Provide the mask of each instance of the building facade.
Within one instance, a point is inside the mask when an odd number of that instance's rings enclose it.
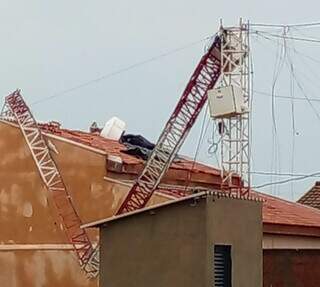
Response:
[[[17,125],[0,120],[0,267],[0,279],[3,286],[75,286],[85,287],[98,286],[97,279],[90,280],[83,274],[72,248],[67,239],[56,211],[52,197],[45,188],[22,134]],[[117,142],[104,139],[96,133],[66,130],[51,124],[44,124],[40,126],[51,148],[51,152],[63,178],[79,216],[84,224],[112,216],[116,211],[144,164],[143,160],[125,153],[125,147]],[[309,277],[309,269],[303,269],[301,264],[295,258],[297,248],[303,256],[306,264],[315,267],[320,254],[320,210],[259,193],[252,193],[264,201],[262,215],[263,225],[264,275],[264,286],[281,287],[283,279],[289,282],[294,274],[306,280],[314,280],[308,286],[320,286],[320,274],[315,272]],[[215,190],[220,188],[220,170],[179,157],[172,165],[159,189],[150,200],[149,206],[178,199],[198,190],[208,189]],[[276,266],[270,263],[288,255],[288,249],[292,256],[291,265],[283,259],[283,268],[292,269],[286,278],[283,272],[279,273]],[[98,230],[90,230],[89,235],[96,245],[99,240]],[[189,187],[186,192],[185,188],[187,182]],[[300,268],[301,272],[294,272]]]
[[[238,287],[242,286],[251,287],[257,287],[262,286],[262,215],[260,202],[232,198],[204,192],[178,200],[173,201],[132,213],[125,216],[121,216],[92,223],[84,227],[100,226],[101,240],[101,251],[100,286],[114,286],[123,287],[127,286],[182,287],[204,286]]]

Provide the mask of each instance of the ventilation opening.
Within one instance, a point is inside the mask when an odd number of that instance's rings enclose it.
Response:
[[[229,245],[215,245],[214,248],[214,287],[232,287],[231,282],[232,263],[231,258],[231,246]]]

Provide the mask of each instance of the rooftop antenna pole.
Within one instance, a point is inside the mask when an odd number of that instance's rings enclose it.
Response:
[[[240,88],[242,92],[243,102],[243,113],[238,114],[231,117],[223,117],[220,122],[221,140],[221,163],[222,169],[221,173],[222,179],[222,189],[227,190],[238,195],[243,196],[248,195],[250,187],[250,107],[250,100],[251,96],[250,87],[250,70],[249,55],[250,51],[249,42],[249,23],[244,23],[240,17],[239,27],[233,27],[223,28],[221,51],[221,78],[220,87],[227,87],[234,86]],[[234,175],[239,175],[242,181],[240,186],[235,186],[233,182]]]

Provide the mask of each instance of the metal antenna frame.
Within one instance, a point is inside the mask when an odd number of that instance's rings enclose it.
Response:
[[[0,115],[0,119],[17,123],[21,130],[43,182],[53,198],[59,217],[63,225],[65,233],[75,252],[79,261],[81,267],[89,278],[95,278],[99,272],[99,249],[94,249],[93,245],[85,229],[81,228],[81,220],[74,206],[72,198],[63,180],[59,170],[50,152],[47,142],[42,133],[35,119],[26,103],[20,93],[20,89],[16,91],[6,97],[5,102]]]
[[[241,18],[239,27],[221,28],[223,40],[221,47],[221,78],[220,87],[224,87],[232,85],[240,87],[243,92],[245,109],[245,113],[228,118],[221,119],[221,163],[222,189],[227,189],[231,192],[244,196],[249,195],[250,186],[251,182],[250,177],[250,111],[251,107],[250,69],[249,55],[250,51],[249,42],[249,23],[243,23]],[[234,175],[240,176],[243,184],[239,187],[233,187],[232,180]]]

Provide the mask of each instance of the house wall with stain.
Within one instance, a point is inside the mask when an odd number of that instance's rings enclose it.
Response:
[[[1,286],[57,286],[58,282],[60,286],[97,286],[97,280],[88,280],[81,270],[76,258],[66,237],[53,200],[43,183],[31,154],[19,128],[7,123],[0,122],[0,261],[0,274]],[[106,172],[106,155],[94,152],[66,142],[62,140],[46,137],[53,149],[51,153],[58,167],[78,213],[83,223],[111,216],[117,209],[129,187],[124,185],[110,182],[105,180]],[[98,242],[98,230],[90,230],[89,234],[94,243]],[[159,196],[155,196],[150,203],[161,202],[169,199]]]

